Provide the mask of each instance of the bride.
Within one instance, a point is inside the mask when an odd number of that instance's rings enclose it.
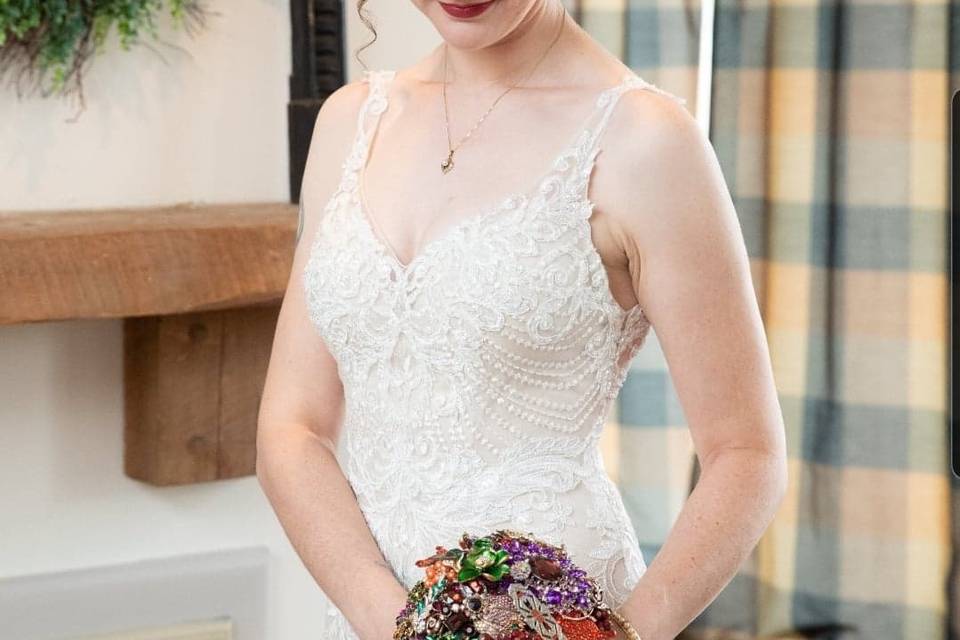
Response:
[[[375,69],[331,94],[318,114],[303,182],[300,233],[276,332],[258,419],[257,476],[292,544],[329,601],[326,637],[372,640],[391,638],[396,614],[423,571],[413,563],[468,532],[481,536],[500,527],[525,531],[566,547],[572,559],[597,579],[607,601],[647,640],[673,639],[726,585],[771,520],[785,489],[785,438],[766,342],[738,220],[712,148],[681,99],[641,79],[582,30],[558,0],[491,0],[471,3],[412,0],[443,38],[441,44],[414,65],[398,70]],[[629,364],[653,327],[663,350],[700,460],[702,475],[654,562],[647,566],[619,493],[605,471],[597,442]]]

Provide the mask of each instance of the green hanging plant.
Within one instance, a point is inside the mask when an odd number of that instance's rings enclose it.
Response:
[[[156,17],[167,10],[178,26],[190,32],[202,25],[206,14],[201,0],[0,0],[0,78],[14,83],[19,94],[37,91],[43,95],[58,94],[63,95],[76,94],[83,101],[83,75],[93,56],[101,50],[107,38],[115,29],[122,49],[127,50],[139,42],[144,34],[157,38]]]

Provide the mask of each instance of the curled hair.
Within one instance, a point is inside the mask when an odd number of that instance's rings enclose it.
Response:
[[[359,52],[373,44],[377,39],[377,33],[374,24],[370,18],[365,12],[366,7],[368,0],[357,0],[357,11],[361,21],[372,33],[373,35],[372,39],[356,50],[354,54],[356,58],[364,68],[366,71],[367,65],[359,58]]]

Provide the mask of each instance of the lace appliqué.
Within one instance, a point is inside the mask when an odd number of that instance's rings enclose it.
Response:
[[[609,604],[619,606],[646,568],[618,490],[605,472],[598,444],[609,410],[622,385],[632,356],[643,346],[650,325],[639,306],[624,311],[610,293],[607,274],[590,235],[593,206],[586,193],[600,138],[619,96],[631,88],[652,89],[684,102],[630,73],[619,84],[600,93],[585,127],[529,192],[508,195],[499,204],[456,223],[406,265],[399,264],[372,230],[358,194],[358,181],[377,123],[388,106],[387,88],[394,71],[368,71],[369,93],[358,114],[356,138],[345,160],[339,186],[326,204],[302,275],[309,316],[337,362],[345,393],[346,413],[338,456],[369,527],[399,581],[409,588],[423,575],[413,562],[432,553],[435,545],[457,540],[463,530],[481,534],[501,526],[527,530],[566,547],[574,559],[599,580]],[[333,603],[328,604],[327,637],[354,640],[358,637]]]

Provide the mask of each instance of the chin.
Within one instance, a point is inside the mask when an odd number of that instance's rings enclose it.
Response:
[[[413,4],[429,19],[443,39],[451,46],[462,49],[475,49],[493,44],[508,36],[524,18],[531,9],[545,0],[493,0],[488,3],[481,0],[449,0],[448,4],[462,6],[488,4],[485,10],[478,15],[470,17],[458,17],[450,14],[443,6],[439,0],[412,0]]]

